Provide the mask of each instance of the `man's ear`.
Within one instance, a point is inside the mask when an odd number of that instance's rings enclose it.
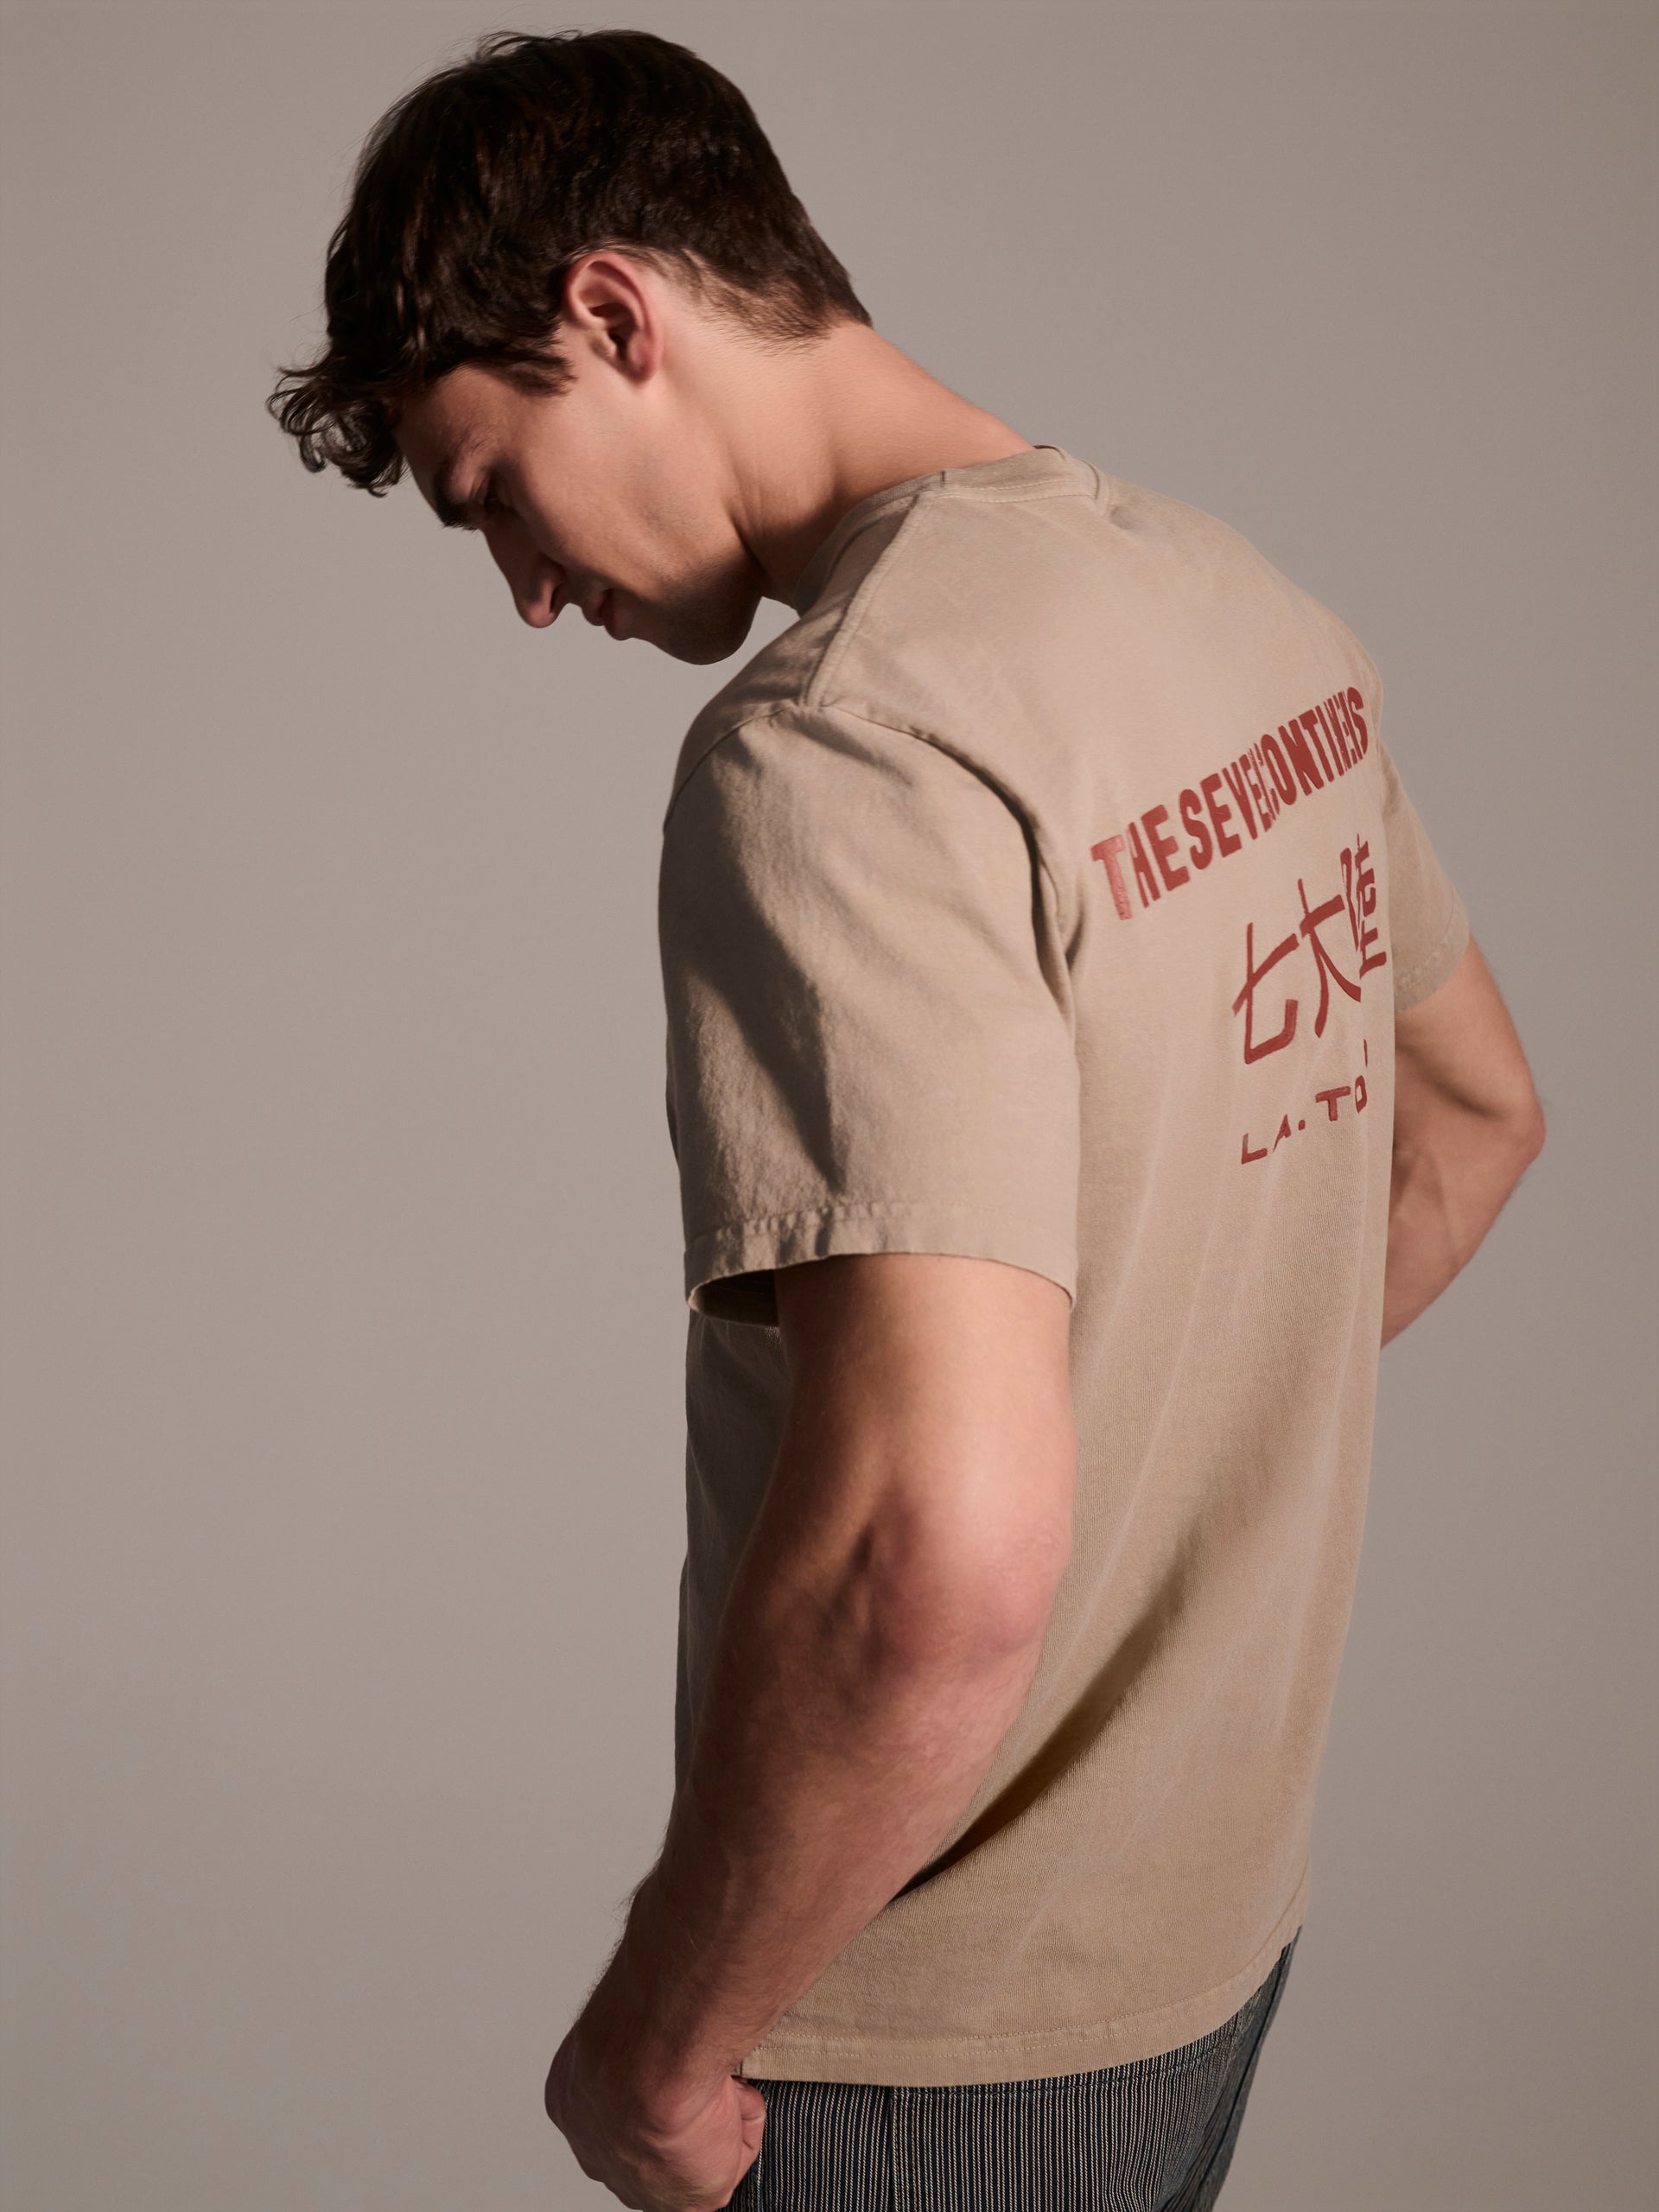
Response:
[[[658,293],[658,279],[626,257],[601,248],[579,257],[566,274],[560,334],[574,344],[587,343],[608,365],[641,380],[658,372],[665,346],[665,320]]]

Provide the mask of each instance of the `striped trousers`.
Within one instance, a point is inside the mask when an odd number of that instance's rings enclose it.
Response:
[[[1262,2041],[1279,2003],[1300,1929],[1259,1989],[1228,2022],[1198,2040],[1154,2057],[1084,2073],[1011,2082],[914,2088],[842,2082],[757,2080],[767,2112],[760,2152],[728,2201],[731,2212],[1210,2212],[1230,2165]]]

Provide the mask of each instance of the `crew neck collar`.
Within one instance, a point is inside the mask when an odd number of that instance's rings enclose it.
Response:
[[[929,492],[968,493],[1022,489],[1047,482],[1072,484],[1085,493],[1097,493],[1102,481],[1098,471],[1058,446],[1039,443],[1033,448],[988,461],[923,473],[873,493],[844,512],[808,561],[788,598],[798,615],[806,613],[823,591],[840,555],[852,537],[891,510]]]

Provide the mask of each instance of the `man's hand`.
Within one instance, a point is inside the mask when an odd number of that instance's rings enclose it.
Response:
[[[766,2118],[760,2091],[728,2073],[665,2088],[658,2069],[643,2056],[626,1999],[617,1995],[618,1982],[607,1973],[563,2042],[550,2069],[544,2094],[547,2114],[568,2139],[582,2169],[636,2212],[712,2212],[728,2204],[732,2193],[758,2154]]]
[[[791,1389],[779,1454],[730,1585],[660,1859],[635,1892],[619,1948],[553,2064],[546,2105],[588,2174],[647,2212],[700,2212],[723,2204],[759,2152],[766,2112],[760,2092],[734,2070],[855,1937],[936,1854],[983,1778],[1029,1688],[1070,1547],[1076,1451],[1069,1379],[1069,1294],[1059,1284],[1014,1264],[951,1255],[885,1253],[827,1256],[778,1271],[777,1300]]]

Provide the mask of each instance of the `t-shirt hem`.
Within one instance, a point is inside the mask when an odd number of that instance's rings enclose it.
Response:
[[[1311,1864],[1306,1864],[1292,1898],[1252,1958],[1227,1979],[1188,1999],[1118,2018],[1043,2031],[939,2038],[799,2035],[781,2031],[765,2039],[746,2056],[737,2070],[741,2079],[841,2082],[895,2087],[943,2087],[1040,2080],[1122,2065],[1165,2055],[1221,2028],[1255,1994],[1306,1917],[1311,1891]]]

